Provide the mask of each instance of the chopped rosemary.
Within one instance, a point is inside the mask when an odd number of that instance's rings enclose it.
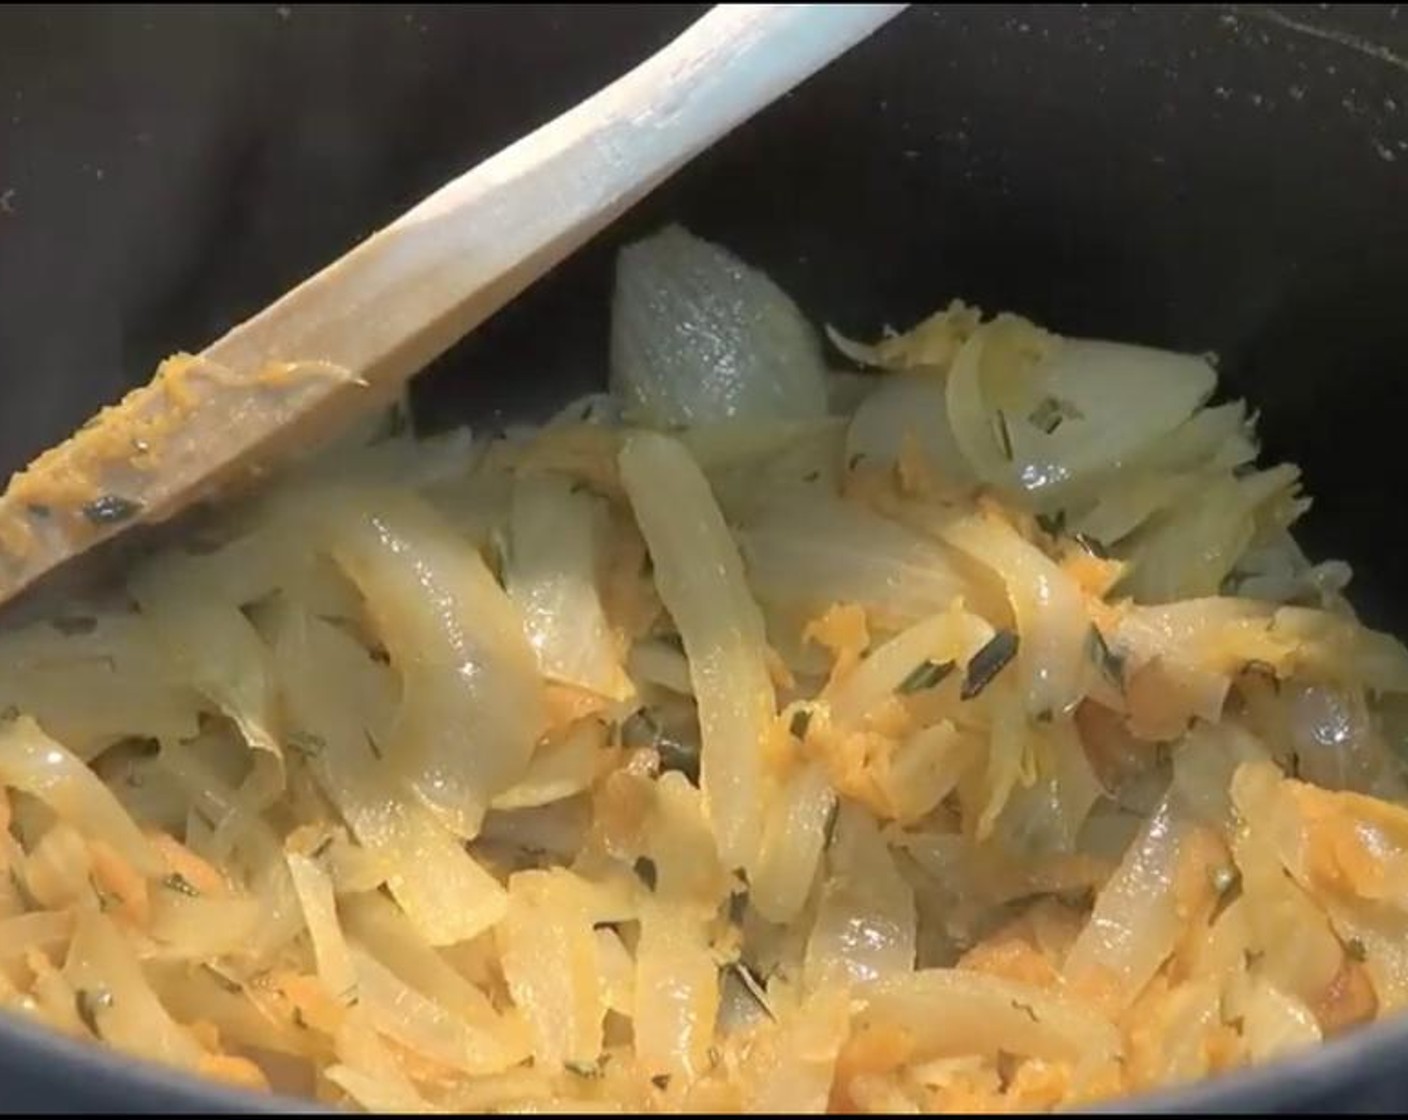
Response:
[[[1031,1005],[1022,1001],[1014,999],[1011,1002],[1012,1009],[1020,1011],[1027,1015],[1033,1023],[1040,1023],[1039,1015]]]
[[[848,471],[855,471],[865,457],[864,453],[859,452],[852,455],[848,462]]]
[[[82,514],[92,524],[98,526],[116,525],[131,519],[141,513],[143,507],[140,502],[113,494],[104,494],[83,507]]]
[[[621,725],[621,741],[624,746],[632,748],[654,747],[660,735],[661,728],[650,708],[640,708]]]
[[[114,1006],[114,997],[106,988],[99,987],[90,989],[78,989],[75,994],[75,1010],[86,1027],[96,1036],[101,1036],[98,1020],[99,1013]]]
[[[661,1074],[653,1076],[650,1080],[653,1086],[662,1092],[668,1090],[671,1080],[671,1075],[667,1074]]]
[[[207,962],[202,962],[200,966],[213,981],[226,992],[233,995],[237,995],[243,992],[243,986],[238,982]]]
[[[1246,662],[1243,667],[1243,672],[1249,674],[1263,677],[1267,679],[1274,691],[1280,692],[1280,682],[1274,666],[1266,661],[1254,659]]]
[[[1234,866],[1224,864],[1209,870],[1209,881],[1214,891],[1219,897],[1227,895],[1240,884],[1240,874]]]
[[[372,755],[379,761],[383,758],[383,752],[376,738],[369,729],[365,729],[364,733],[367,745]]]
[[[833,802],[824,827],[824,848],[829,849],[833,844],[839,817],[840,805],[839,800]]]
[[[639,857],[633,865],[633,871],[645,887],[652,892],[656,889],[658,878],[658,870],[654,861],[647,857]]]
[[[1063,534],[1066,528],[1066,515],[1064,510],[1058,510],[1053,514],[1037,514],[1035,519],[1039,527],[1050,536],[1057,537]]]
[[[955,661],[936,662],[926,658],[902,680],[895,690],[898,695],[907,695],[935,687],[950,675],[955,667]]]
[[[994,430],[1003,458],[1009,462],[1013,461],[1014,455],[1010,432],[1005,414],[1000,408],[994,413],[993,420]]]
[[[742,959],[735,961],[729,966],[744,988],[770,1020],[776,1022],[777,1018],[769,1003],[765,987],[761,979]]]
[[[598,1079],[604,1076],[604,1060],[593,1063],[566,1061],[563,1066],[572,1074],[585,1079]]]
[[[31,517],[42,520],[49,518],[52,514],[52,509],[47,505],[36,503],[32,503],[27,506],[27,510]]]
[[[193,898],[201,897],[201,891],[196,887],[179,872],[172,872],[164,877],[161,881],[163,886],[168,889]]]
[[[701,757],[699,745],[664,733],[656,743],[656,750],[659,756],[661,773],[678,772],[697,788],[701,779]]]
[[[679,772],[693,785],[698,786],[700,779],[700,746],[689,733],[673,734],[662,724],[655,712],[648,708],[641,708],[621,725],[620,738],[622,745],[631,748],[650,748],[658,753],[661,772]]]
[[[1105,560],[1110,559],[1111,554],[1106,546],[1096,538],[1085,533],[1077,532],[1072,534],[1072,539],[1077,543],[1088,553],[1098,559]]]
[[[1359,938],[1355,937],[1351,937],[1343,944],[1347,955],[1353,960],[1357,962],[1364,962],[1367,958],[1367,950],[1363,941]]]
[[[320,858],[326,854],[334,842],[335,836],[330,833],[321,840],[310,852],[310,858],[315,860]]]
[[[1082,419],[1084,415],[1079,408],[1070,402],[1056,397],[1046,397],[1041,400],[1029,415],[1028,419],[1032,426],[1048,435],[1054,433],[1064,421]]]
[[[325,749],[327,743],[321,737],[313,733],[299,730],[295,730],[285,735],[285,745],[296,753],[306,757],[315,757]]]
[[[61,616],[50,619],[50,625],[63,636],[76,636],[90,634],[97,628],[97,621],[94,617],[78,616]]]
[[[793,712],[789,725],[789,731],[792,736],[800,741],[805,739],[811,723],[812,713],[810,709],[800,708]]]
[[[808,472],[803,478],[804,481],[810,483],[819,480],[820,476],[820,471],[815,469]]]
[[[113,903],[113,899],[101,888],[94,876],[91,873],[88,877],[88,884],[90,889],[97,900],[100,912],[107,912],[111,907]]]
[[[1113,652],[1098,627],[1092,623],[1088,634],[1087,647],[1090,658],[1112,684],[1119,688],[1123,688],[1125,669],[1124,657]]]
[[[1016,656],[1019,646],[1019,640],[1016,632],[1004,630],[996,633],[973,657],[968,664],[964,681],[960,693],[960,698],[965,701],[977,697]]]

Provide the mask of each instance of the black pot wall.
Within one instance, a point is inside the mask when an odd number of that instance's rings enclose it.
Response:
[[[618,241],[675,218],[770,270],[814,317],[859,334],[909,322],[954,296],[1023,312],[1056,328],[1220,353],[1229,390],[1261,405],[1268,455],[1299,461],[1319,502],[1305,525],[1312,554],[1345,556],[1357,569],[1356,599],[1371,622],[1408,630],[1391,541],[1401,509],[1402,379],[1408,368],[1408,17],[1395,6],[953,6],[917,8],[710,152],[620,225],[437,364],[416,388],[421,417],[432,424],[531,413],[603,378],[611,256]],[[243,7],[42,8],[6,5],[0,15],[0,467],[13,468],[181,348],[196,349],[451,176],[568,105],[665,41],[701,9],[695,6]],[[1408,1102],[1393,1055],[1408,1052],[1408,1026],[1358,1035],[1290,1068],[1206,1088],[1170,1107],[1296,1110],[1401,1107]],[[209,1093],[0,1026],[0,1073],[5,1107],[193,1108],[216,1103]]]

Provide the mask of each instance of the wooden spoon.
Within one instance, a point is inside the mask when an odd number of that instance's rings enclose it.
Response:
[[[167,359],[152,380],[15,476],[0,501],[0,604],[71,559],[137,524],[157,522],[268,472],[279,460],[321,443],[357,416],[391,399],[410,377],[595,234],[696,154],[898,14],[904,4],[764,4],[717,6],[663,50],[598,93],[456,179],[200,353]]]

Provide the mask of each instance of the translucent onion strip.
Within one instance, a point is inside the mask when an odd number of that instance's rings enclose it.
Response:
[[[661,598],[678,628],[690,665],[702,734],[701,777],[722,858],[729,868],[753,866],[762,838],[765,790],[761,750],[777,708],[768,669],[762,617],[748,589],[738,551],[704,477],[683,446],[666,436],[642,432],[628,441],[620,456],[621,477],[650,553]]]
[[[625,699],[633,690],[622,670],[620,652],[602,606],[597,583],[605,521],[604,502],[559,475],[526,475],[515,481],[509,527],[509,548],[505,574],[507,593],[521,614],[541,671],[548,678],[615,699]]]
[[[403,696],[395,733],[385,748],[428,806],[455,832],[466,839],[476,835],[491,798],[521,778],[545,722],[544,701],[536,657],[524,634],[523,621],[476,551],[419,499],[402,494],[336,508],[333,554],[366,597],[368,610],[402,678]]]
[[[311,751],[314,773],[358,840],[374,856],[386,861],[388,887],[421,934],[434,946],[470,940],[501,919],[507,902],[503,889],[414,797],[399,792],[395,771],[377,754],[392,708],[390,686],[379,666],[351,639],[332,625],[290,611],[280,624],[276,646],[286,701]]]
[[[79,759],[48,736],[27,715],[0,721],[0,785],[23,791],[35,797],[87,835],[106,842],[146,876],[160,875],[162,865],[132,818],[100,778]]]

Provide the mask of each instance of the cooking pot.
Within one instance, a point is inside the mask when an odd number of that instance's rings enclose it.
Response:
[[[609,232],[442,359],[415,387],[418,418],[429,426],[530,417],[604,379],[613,253],[621,241],[675,219],[769,271],[811,316],[856,337],[907,324],[953,297],[1021,312],[1064,333],[1101,335],[1218,354],[1226,390],[1261,407],[1266,456],[1299,462],[1318,501],[1301,534],[1312,557],[1343,556],[1357,569],[1352,595],[1369,623],[1408,632],[1408,595],[1388,542],[1399,530],[1408,337],[1408,17],[1396,6],[944,6],[917,7],[706,154]],[[677,5],[6,7],[0,7],[0,459],[12,469],[182,348],[197,349],[455,174],[571,104],[667,41],[702,9]],[[0,1022],[0,1077],[6,1110],[226,1111],[270,1106],[5,1021]],[[1295,1060],[1136,1104],[1162,1110],[1297,1111],[1400,1110],[1407,1103],[1408,1018],[1350,1035]]]

